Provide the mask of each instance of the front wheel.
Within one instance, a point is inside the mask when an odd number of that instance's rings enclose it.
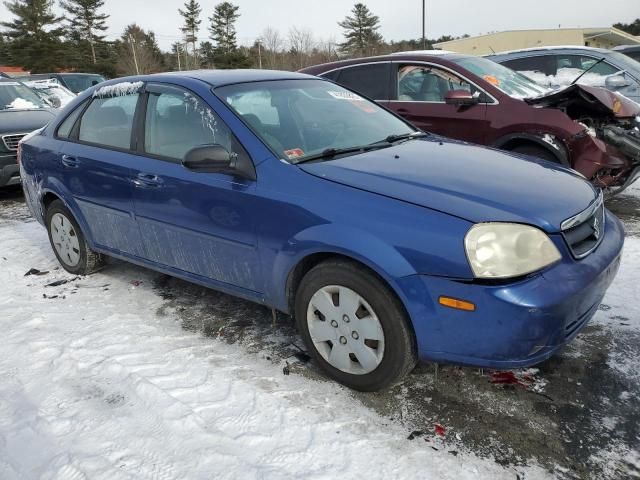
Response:
[[[545,148],[534,145],[521,145],[517,146],[511,150],[512,152],[548,161],[554,163],[560,163],[555,155]]]
[[[330,377],[351,388],[363,391],[376,391],[387,387],[399,381],[414,368],[417,358],[413,335],[404,308],[398,299],[380,279],[365,268],[351,262],[336,260],[324,262],[310,270],[303,279],[296,294],[295,314],[298,328],[311,356]]]
[[[78,275],[84,275],[92,273],[102,267],[105,261],[104,256],[91,250],[77,222],[72,214],[60,200],[55,200],[49,206],[46,211],[45,221],[51,245],[58,260],[64,269],[70,273]]]

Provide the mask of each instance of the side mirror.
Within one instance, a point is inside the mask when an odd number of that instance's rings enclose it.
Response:
[[[611,90],[623,88],[632,84],[626,77],[624,73],[619,73],[607,77],[605,80],[605,84],[606,88]]]
[[[445,103],[451,105],[462,106],[466,106],[475,105],[479,103],[479,98],[475,96],[470,92],[466,90],[451,90],[446,93],[445,98]]]
[[[61,107],[61,102],[60,98],[53,96],[54,97],[50,97],[48,100],[51,104],[53,108],[57,108],[56,109]]]
[[[230,153],[227,149],[220,145],[215,144],[213,145],[206,145],[198,146],[188,151],[183,158],[182,165],[186,168],[196,172],[211,173],[227,172],[235,168],[236,156]]]

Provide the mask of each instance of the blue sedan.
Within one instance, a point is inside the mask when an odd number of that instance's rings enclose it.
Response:
[[[112,80],[80,95],[51,124],[23,139],[18,152],[27,202],[34,216],[46,227],[54,253],[66,271],[83,276],[99,269],[109,255],[272,307],[293,315],[312,358],[333,378],[357,390],[378,390],[397,382],[421,360],[500,368],[527,366],[545,360],[575,336],[595,312],[618,269],[624,234],[620,222],[604,208],[601,194],[575,172],[541,161],[533,161],[423,133],[377,104],[331,82],[302,74],[246,70],[182,72]]]

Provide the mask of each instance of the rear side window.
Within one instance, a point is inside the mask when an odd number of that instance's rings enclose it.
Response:
[[[146,153],[164,157],[181,162],[187,152],[196,146],[216,144],[223,146],[229,151],[233,151],[233,136],[228,128],[213,110],[192,94],[179,88],[168,86],[150,86],[145,123],[145,135],[144,148]]]
[[[57,132],[57,136],[60,138],[69,138],[71,134],[73,128],[85,105],[86,105],[87,101],[84,101],[73,111],[67,117],[59,126]]]
[[[133,121],[139,94],[134,93],[119,96],[102,98],[94,98],[82,117],[80,122],[79,135],[79,141],[122,149],[130,149]]]
[[[553,57],[544,55],[540,56],[535,56],[524,58],[519,58],[502,62],[503,65],[513,70],[520,72],[530,72],[541,73],[545,75],[551,75],[555,74],[555,67]]]
[[[348,67],[339,71],[339,75],[333,79],[342,85],[363,95],[375,100],[389,100],[389,85],[391,64],[387,62],[378,63]]]

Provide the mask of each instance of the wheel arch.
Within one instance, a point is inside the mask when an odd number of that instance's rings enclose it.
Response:
[[[293,315],[295,311],[295,299],[298,288],[304,276],[316,266],[328,261],[335,260],[339,260],[356,265],[374,276],[387,287],[392,294],[397,298],[406,317],[411,334],[414,347],[418,351],[417,337],[414,324],[407,305],[405,296],[401,289],[391,280],[366,263],[353,256],[343,253],[338,253],[330,251],[310,253],[299,260],[293,267],[288,274],[286,284],[286,295],[287,305],[289,313]]]
[[[561,165],[571,168],[568,152],[563,142],[556,136],[550,133],[542,133],[538,134],[526,133],[517,133],[504,136],[497,140],[492,146],[500,149],[509,151],[521,146],[529,145],[540,148],[553,155]]]
[[[55,188],[58,185],[49,185],[41,191],[39,202],[43,217],[43,223],[45,223],[47,209],[52,202],[59,199],[71,213],[79,224],[86,241],[93,250],[94,248],[94,244],[89,226],[80,209],[70,193],[65,193],[64,187],[60,186],[63,189]]]

